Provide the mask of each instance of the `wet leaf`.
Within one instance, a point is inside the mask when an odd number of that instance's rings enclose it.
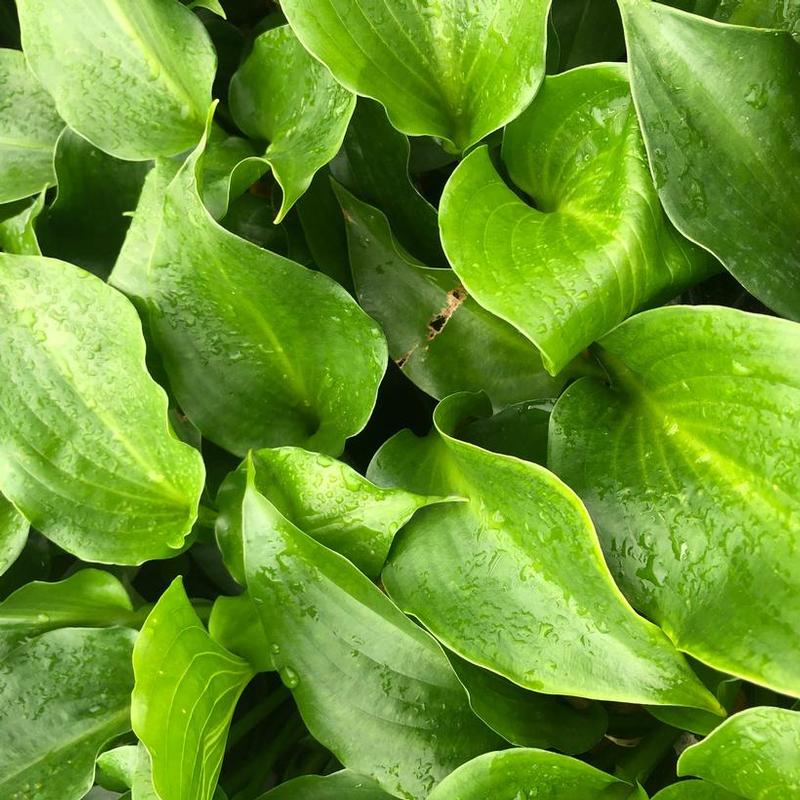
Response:
[[[122,295],[81,269],[53,259],[0,254],[0,316],[2,323],[0,343],[3,408],[0,417],[0,488],[32,525],[69,552],[94,562],[134,564],[175,554],[194,521],[204,473],[198,452],[176,440],[168,428],[166,396],[144,369],[144,341],[134,309]]]
[[[368,476],[381,485],[401,485],[411,490],[462,496],[467,502],[438,505],[419,512],[399,536],[381,577],[388,592],[402,609],[418,618],[444,644],[462,657],[531,690],[609,700],[718,709],[715,701],[660,630],[634,613],[615,585],[603,559],[591,520],[577,496],[553,474],[536,464],[489,452],[453,437],[459,421],[470,416],[486,416],[490,411],[485,396],[460,394],[441,402],[434,415],[435,429],[423,440],[405,430],[385,443],[372,462]],[[561,655],[567,650],[571,653],[568,662]]]
[[[715,270],[705,255],[677,235],[663,216],[649,170],[623,66],[595,65],[548,78],[530,108],[505,130],[502,157],[513,183],[532,200],[524,199],[505,183],[485,148],[477,150],[461,163],[447,183],[441,202],[440,223],[445,253],[468,293],[484,308],[513,325],[540,349],[546,368],[555,375],[588,345],[641,306],[665,301]]]
[[[338,81],[356,93],[379,100],[386,108],[393,125],[408,135],[428,134],[444,139],[462,151],[517,116],[533,98],[544,72],[546,18],[549,4],[546,0],[474,0],[454,3],[441,0],[425,0],[422,6],[412,0],[369,0],[355,4],[347,0],[319,0],[311,5],[305,0],[283,0],[281,7],[302,44],[329,68]]]
[[[27,521],[6,498],[0,495],[0,575],[4,574],[22,552],[28,537],[29,525]]]
[[[152,760],[153,785],[160,796],[169,800],[210,800],[214,795],[224,752],[228,728],[237,700],[254,674],[247,662],[229,652],[212,640],[187,598],[180,577],[167,589],[149,615],[137,639],[133,656],[135,679],[131,711],[134,731],[146,746]]]
[[[582,496],[597,525],[614,576],[633,605],[662,627],[677,647],[716,669],[794,695],[800,695],[800,676],[795,645],[800,613],[797,589],[800,546],[800,521],[796,398],[800,396],[800,327],[794,323],[719,307],[675,307],[640,313],[600,340],[595,352],[609,379],[584,378],[572,385],[557,402],[551,419],[550,466]]]
[[[203,132],[216,62],[214,49],[199,18],[175,0],[61,0],[55,8],[46,0],[17,0],[24,53],[35,74],[54,99],[60,116],[78,133],[105,152],[122,159],[141,160],[177,154],[196,144]]]
[[[259,800],[388,800],[393,796],[383,792],[377,784],[350,771],[344,770],[327,776],[308,775],[297,778],[282,785],[263,795]]]
[[[633,92],[659,194],[669,217],[684,234],[713,252],[744,287],[772,309],[785,316],[800,320],[800,176],[800,142],[796,134],[800,124],[800,45],[787,33],[724,25],[644,0],[625,0],[621,3],[630,58]]]

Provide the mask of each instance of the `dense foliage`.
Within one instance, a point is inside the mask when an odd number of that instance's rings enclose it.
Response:
[[[532,0],[0,0],[0,800],[596,800],[789,800],[800,797],[800,225],[800,1],[792,0]]]

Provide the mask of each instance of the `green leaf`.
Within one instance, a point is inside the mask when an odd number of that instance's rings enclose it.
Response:
[[[723,22],[745,26],[786,30],[792,32],[797,36],[800,32],[800,2],[796,0],[670,0],[667,5]]]
[[[678,774],[701,777],[747,800],[766,800],[770,798],[788,798],[794,795],[800,786],[800,713],[780,708],[760,707],[745,710],[727,720],[700,743],[685,749],[678,762]]]
[[[504,133],[503,160],[514,184],[534,201],[527,202],[505,183],[485,148],[474,151],[456,170],[446,185],[440,206],[440,224],[445,253],[467,291],[481,306],[513,325],[540,349],[546,369],[555,375],[586,347],[641,306],[663,302],[710,274],[713,268],[707,256],[677,235],[663,215],[647,164],[623,65],[595,65],[548,78],[533,103]]]
[[[144,369],[145,346],[136,312],[123,296],[80,268],[53,259],[0,254],[2,281],[0,292],[0,381],[4,388],[0,428],[0,489],[36,528],[64,549],[88,561],[133,564],[174,554],[193,524],[205,472],[198,452],[174,439],[168,428],[166,396]]]
[[[624,800],[634,791],[631,785],[582,762],[562,755],[534,749],[513,749],[480,756],[459,768],[439,785],[429,796],[429,800],[516,800],[527,797],[545,800]]]
[[[405,248],[430,266],[444,266],[446,262],[439,238],[437,211],[422,196],[411,182],[409,174],[410,145],[408,138],[394,129],[381,105],[366,98],[361,98],[358,102],[338,157],[331,162],[331,172],[338,182],[362,201],[376,207],[386,213],[395,234]]]
[[[660,625],[680,649],[716,669],[792,695],[800,695],[800,666],[796,657],[796,632],[800,623],[800,470],[800,453],[795,432],[800,421],[800,325],[722,307],[673,307],[648,311],[629,320],[600,341],[595,354],[609,376],[607,381],[587,377],[573,384],[557,402],[551,419],[550,466],[582,497],[598,527],[613,574],[634,606]]]
[[[29,526],[27,521],[6,498],[0,495],[0,576],[16,561],[23,549],[28,538]]]
[[[101,754],[97,760],[97,783],[105,788],[115,791],[123,792],[127,789],[132,789],[129,800],[161,800],[154,790],[152,783],[150,757],[144,745],[140,744],[129,746],[121,746]]]
[[[147,163],[121,161],[106,154],[69,129],[65,129],[59,138],[55,153],[55,169],[58,185],[58,193],[52,205],[41,213],[37,222],[36,230],[43,254],[82,266],[102,278],[108,276],[125,238],[131,220],[125,214],[135,209],[145,177],[150,167]]]
[[[0,673],[0,796],[14,800],[80,800],[92,786],[97,752],[109,741],[130,729],[129,704],[133,680],[130,663],[135,632],[124,629],[93,630],[76,628],[51,631],[17,648],[3,663]]]
[[[454,438],[453,432],[463,418],[491,413],[485,396],[460,394],[441,402],[434,413],[435,430],[422,440],[405,431],[392,438],[378,452],[367,474],[380,485],[402,485],[412,490],[461,496],[468,501],[431,507],[417,514],[397,539],[382,576],[387,591],[403,610],[415,616],[444,644],[462,657],[533,691],[626,702],[689,706],[717,710],[719,706],[658,628],[636,615],[615,586],[601,553],[592,522],[576,494],[543,467],[508,456],[494,454]],[[487,635],[487,631],[502,631],[502,635]]]
[[[44,206],[45,196],[45,190],[35,197],[7,205],[0,210],[2,217],[0,224],[0,250],[9,253],[21,255],[42,255],[35,229],[36,222]]]
[[[202,8],[210,11],[223,19],[226,19],[226,13],[219,0],[192,0],[188,4],[190,9]]]
[[[288,521],[322,544],[347,558],[362,572],[372,579],[378,579],[396,533],[418,509],[433,503],[442,502],[442,498],[418,495],[399,489],[388,489],[376,486],[347,465],[329,457],[297,448],[279,448],[254,451],[249,456],[255,470],[254,485]],[[226,565],[233,576],[244,586],[244,570],[242,528],[242,501],[247,481],[247,461],[223,482],[218,497],[219,513],[216,524],[216,537]]]
[[[26,584],[15,591],[0,604],[0,662],[21,642],[51,630],[70,627],[99,627],[124,626],[133,624],[133,608],[127,592],[118,579],[107,572],[95,569],[82,569],[64,580],[52,583],[36,581]]]
[[[209,619],[208,627],[211,638],[227,650],[247,660],[255,672],[265,672],[274,670],[269,649],[269,643],[254,603],[247,593],[232,597],[218,596],[214,602]]]
[[[443,139],[462,151],[516,117],[532,100],[544,74],[545,34],[549,0],[475,0],[469,3],[428,0],[422,8],[413,0],[364,0],[355,4],[349,0],[283,0],[281,7],[298,37],[305,47],[325,64],[343,85],[359,94],[377,99],[385,106],[394,127],[410,135],[432,135]]]
[[[724,25],[644,0],[623,0],[622,8],[631,67],[633,92],[655,180],[666,212],[681,232],[714,253],[746,289],[771,308],[785,316],[800,319],[800,143],[796,134],[800,126],[800,45],[787,33]]]
[[[511,743],[520,746],[556,749],[569,754],[583,753],[589,750],[603,738],[608,720],[603,706],[585,701],[573,701],[532,692],[524,689],[500,676],[476,666],[450,652],[448,657],[457,675],[469,694],[471,707],[480,718]]]
[[[254,674],[247,662],[232,654],[212,640],[186,597],[181,578],[176,578],[150,613],[136,641],[133,657],[135,679],[131,711],[134,731],[146,746],[152,760],[153,785],[160,796],[169,800],[211,800],[215,791],[223,757],[229,724],[239,697]]]
[[[60,0],[56,8],[47,0],[17,0],[23,48],[27,59],[37,77],[54,99],[60,116],[78,133],[105,152],[125,160],[142,160],[179,153],[196,144],[202,134],[211,95],[211,86],[216,66],[216,55],[201,20],[175,0]]]
[[[310,185],[315,172],[330,161],[339,150],[355,105],[355,96],[337,83],[325,67],[309,55],[299,42],[289,26],[281,26],[264,32],[255,39],[251,53],[233,77],[230,87],[231,112],[236,123],[249,137],[270,142],[264,156],[283,192],[283,200],[275,221],[280,222],[289,210]]]
[[[387,337],[390,355],[409,379],[432,396],[440,398],[457,391],[485,389],[497,407],[530,398],[555,396],[566,381],[566,376],[554,380],[545,372],[540,355],[530,343],[510,325],[486,311],[467,295],[457,277],[451,270],[428,268],[408,256],[395,241],[386,218],[380,211],[358,200],[339,186],[336,191],[346,217],[351,268],[358,298],[363,308],[380,323]]]
[[[385,366],[385,343],[378,327],[335,281],[238,238],[215,223],[202,203],[197,186],[203,141],[167,188],[155,247],[149,263],[137,260],[154,228],[152,210],[145,210],[141,227],[134,219],[132,251],[125,245],[122,275],[115,270],[113,282],[125,290],[137,292],[149,312],[149,327],[179,405],[204,436],[232,453],[244,455],[251,447],[297,445],[338,455],[346,438],[358,432],[368,420]],[[157,194],[161,177],[145,188],[150,200]]]
[[[739,795],[734,795],[715,785],[704,781],[690,780],[672,784],[656,794],[652,800],[743,800]]]
[[[16,50],[0,49],[0,203],[5,203],[36,194],[55,182],[53,155],[57,139],[64,126],[54,107],[51,99],[27,66],[24,55]]]
[[[327,776],[306,775],[287,782],[261,796],[258,800],[389,800],[393,796],[383,792],[377,784],[348,770],[344,770]]]
[[[343,765],[377,781],[385,791],[403,798],[423,797],[440,780],[462,762],[497,745],[498,741],[472,714],[465,693],[436,642],[398,610],[373,583],[344,558],[316,542],[290,523],[256,488],[251,465],[243,507],[243,529],[248,590],[256,604],[270,640],[273,661],[285,684],[290,688],[305,723],[314,738],[330,750]]]

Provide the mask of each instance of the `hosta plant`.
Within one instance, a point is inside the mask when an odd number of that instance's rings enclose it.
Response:
[[[789,0],[0,0],[0,800],[793,800],[800,791],[800,3]]]

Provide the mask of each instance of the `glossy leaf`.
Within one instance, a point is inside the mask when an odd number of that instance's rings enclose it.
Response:
[[[338,455],[346,438],[358,432],[368,420],[385,366],[385,344],[378,328],[357,306],[345,290],[326,277],[246,242],[217,225],[204,207],[197,188],[203,146],[202,142],[167,188],[160,225],[156,228],[152,206],[144,212],[142,226],[132,225],[133,245],[123,248],[124,266],[115,268],[114,284],[137,294],[149,311],[149,327],[180,407],[207,438],[233,453],[244,455],[251,447],[298,445]],[[149,262],[139,259],[154,228],[158,238]],[[144,190],[153,199],[163,176]]]
[[[580,761],[561,755],[533,749],[515,749],[506,751],[485,754],[462,766],[440,784],[429,796],[429,800],[483,800],[490,797],[494,800],[516,800],[527,797],[545,800],[626,800],[633,792],[632,786]]]
[[[94,569],[83,569],[62,581],[52,583],[37,581],[26,584],[11,594],[0,605],[0,661],[22,642],[52,629],[72,627],[109,627],[117,625],[131,625],[133,621],[132,604],[127,592],[119,580],[108,572]]]
[[[131,790],[130,800],[161,800],[154,790],[152,783],[150,757],[145,747],[140,743],[139,745],[121,746],[100,755],[97,761],[97,784],[116,791]]]
[[[740,796],[732,794],[713,784],[697,780],[680,781],[671,785],[654,795],[653,800],[743,800]]]
[[[223,757],[229,724],[237,701],[253,674],[247,662],[229,652],[212,640],[187,598],[180,577],[167,589],[149,615],[137,639],[133,656],[135,683],[132,698],[133,729],[147,748],[152,760],[153,786],[164,800],[211,800],[215,791]]]
[[[175,0],[61,0],[55,8],[46,0],[17,0],[24,52],[34,72],[54,99],[60,116],[76,131],[103,151],[122,159],[142,160],[175,154],[195,145],[203,132],[216,62],[214,49],[199,18]]]
[[[270,642],[267,638],[255,605],[247,593],[236,596],[230,597],[221,596],[216,599],[211,611],[208,627],[211,638],[227,650],[247,660],[255,672],[274,671],[269,646]]]
[[[382,791],[378,785],[348,770],[344,770],[327,776],[306,775],[287,782],[265,794],[258,800],[389,800],[392,796]]]
[[[0,250],[8,253],[22,255],[42,255],[35,229],[36,222],[44,206],[45,194],[44,191],[37,196],[28,200],[19,201],[6,205],[0,212],[3,218],[0,222]]]
[[[746,710],[732,717],[721,725],[700,743],[688,748],[682,753],[678,763],[678,774],[701,777],[747,800],[766,800],[792,797],[800,788],[800,713],[779,708],[761,707]]]
[[[471,706],[477,715],[512,744],[527,747],[536,747],[559,750],[565,753],[576,754],[588,751],[601,740],[606,731],[607,716],[601,705],[582,701],[570,702],[565,699],[528,691],[496,674],[480,668],[450,652],[448,657],[457,675],[469,694]]]
[[[65,129],[58,141],[55,153],[55,168],[58,184],[58,193],[52,205],[43,212],[39,218],[36,230],[43,254],[82,266],[101,277],[107,277],[123,243],[131,219],[126,214],[135,209],[150,164],[120,161],[106,154],[69,129]]]
[[[250,137],[267,141],[269,145],[264,156],[283,191],[283,200],[275,221],[279,223],[308,187],[316,171],[330,161],[339,149],[355,105],[355,96],[335,81],[325,66],[316,61],[300,44],[289,26],[281,26],[261,33],[254,41],[252,50],[231,81],[230,92],[231,112],[237,124]]]
[[[441,402],[434,415],[435,430],[422,440],[405,431],[395,436],[378,452],[367,474],[379,484],[461,496],[469,502],[433,506],[418,513],[400,534],[381,577],[387,590],[402,609],[418,618],[436,637],[463,658],[491,670],[530,690],[608,700],[717,709],[717,704],[658,628],[636,615],[616,588],[602,556],[591,520],[577,496],[554,475],[539,465],[492,453],[453,437],[459,421],[469,416],[486,416],[490,410],[485,396],[461,394]]]
[[[792,32],[797,36],[800,32],[800,3],[796,0],[670,0],[666,4],[682,10],[701,15],[721,22],[752,27],[780,29]]]
[[[666,211],[678,229],[713,252],[750,293],[784,316],[800,319],[800,210],[796,200],[800,192],[800,143],[796,134],[800,124],[800,45],[787,33],[724,25],[644,0],[625,0],[621,3],[631,66],[633,92],[655,180]]]
[[[448,181],[441,201],[440,222],[443,245],[450,262],[465,287],[480,305],[513,325],[540,349],[546,368],[555,375],[587,346],[643,305],[664,301],[711,273],[708,257],[679,237],[664,218],[647,164],[623,66],[595,65],[546,79],[532,106],[505,130],[502,159],[515,185],[533,199],[533,206],[505,183],[485,148],[477,150],[464,160]]]
[[[55,182],[53,155],[57,139],[64,126],[54,107],[51,99],[27,66],[24,55],[16,50],[0,49],[0,203],[6,203],[36,194]]]
[[[81,269],[56,260],[34,257],[0,255],[2,286],[0,290],[0,380],[4,407],[0,416],[0,489],[38,530],[65,549],[89,561],[136,564],[148,559],[167,557],[180,547],[194,520],[204,472],[198,452],[177,441],[168,429],[166,397],[144,369],[144,342],[134,309],[120,294]]]
[[[407,250],[430,266],[444,266],[446,262],[439,238],[437,211],[421,195],[411,181],[409,174],[410,145],[408,138],[393,128],[382,105],[363,97],[358,102],[338,157],[331,162],[331,172],[337,181],[360,200],[376,207],[386,214],[395,235]]]
[[[350,0],[323,0],[310,4],[304,0],[284,0],[281,6],[302,44],[329,68],[338,81],[356,93],[377,99],[385,106],[393,125],[405,134],[438,136],[462,151],[517,116],[533,97],[544,73],[545,33],[549,0],[478,0],[468,3],[433,0],[422,7],[412,0],[371,0],[355,3]]]
[[[408,256],[393,238],[387,219],[380,211],[358,200],[339,186],[337,193],[346,217],[351,268],[359,302],[368,313],[380,323],[387,337],[390,354],[406,376],[427,393],[439,399],[456,391],[485,389],[497,407],[531,398],[555,396],[566,381],[566,376],[554,380],[547,374],[537,350],[509,324],[487,312],[466,293],[457,276],[450,270],[428,268]]]
[[[472,714],[464,691],[436,642],[407,618],[378,589],[347,560],[311,539],[294,526],[256,489],[251,466],[243,507],[243,526],[247,583],[270,638],[273,662],[292,693],[308,730],[345,766],[378,782],[384,790],[403,798],[424,797],[432,787],[460,763],[497,745],[497,739]]]
[[[22,552],[28,537],[29,525],[27,521],[6,498],[0,495],[0,576],[8,569]]]
[[[585,378],[572,385],[556,404],[551,421],[550,466],[581,495],[595,520],[613,573],[630,601],[665,630],[678,648],[719,670],[799,696],[800,673],[795,650],[795,632],[800,624],[800,599],[796,590],[800,565],[800,514],[796,398],[800,396],[800,325],[720,307],[675,307],[653,310],[634,317],[601,340],[595,352],[609,380]]]
[[[15,800],[80,800],[92,786],[97,753],[107,742],[130,729],[129,704],[132,679],[130,663],[134,632],[123,629],[93,630],[75,628],[51,631],[16,649],[0,666],[0,796]]]

